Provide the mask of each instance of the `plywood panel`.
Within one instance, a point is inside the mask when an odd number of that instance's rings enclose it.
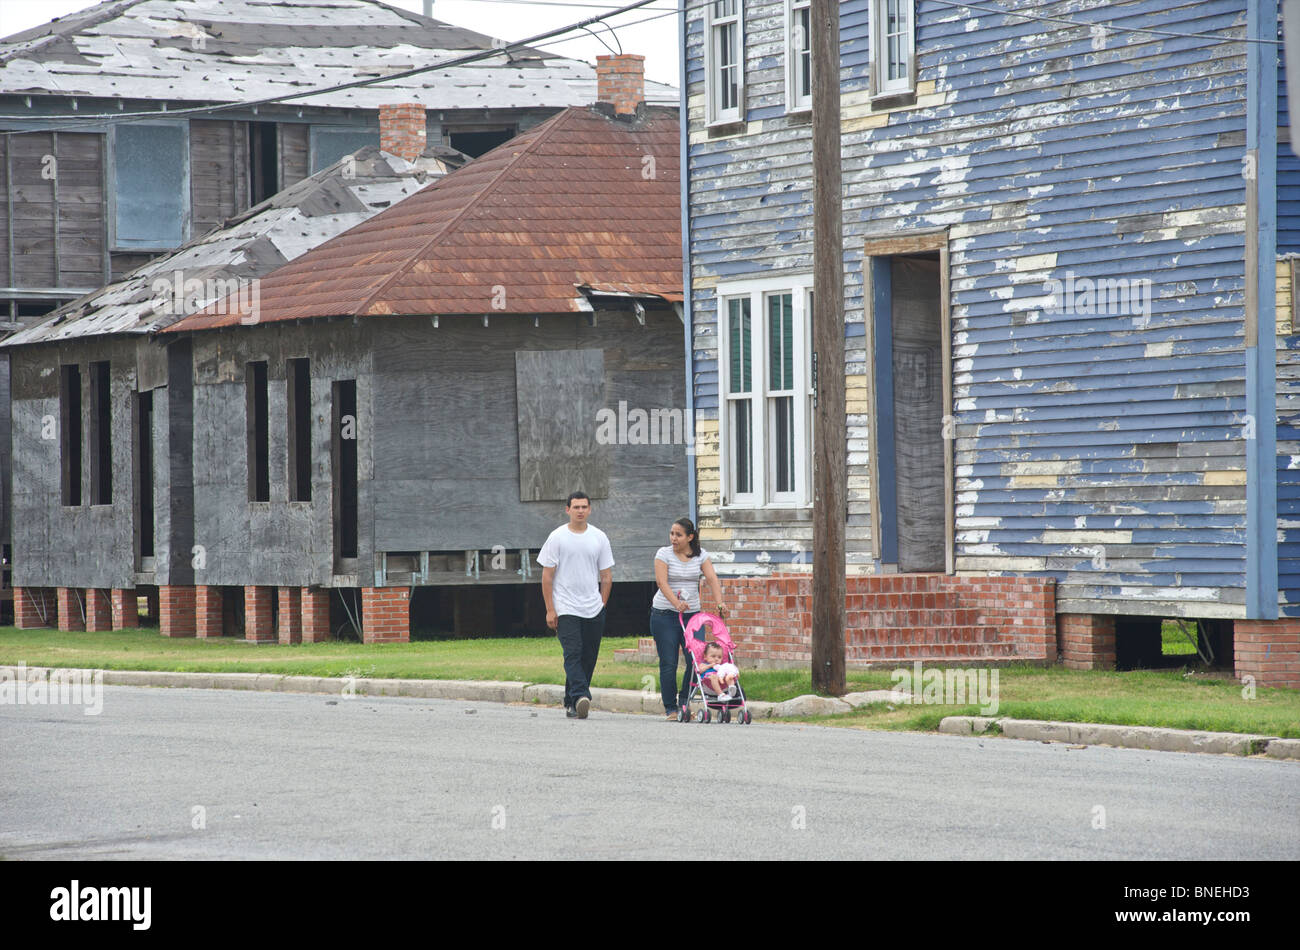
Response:
[[[520,499],[525,501],[564,500],[573,490],[583,490],[595,499],[609,496],[608,447],[597,443],[595,418],[605,403],[603,352],[597,349],[548,351],[520,351],[515,353],[518,430]]]

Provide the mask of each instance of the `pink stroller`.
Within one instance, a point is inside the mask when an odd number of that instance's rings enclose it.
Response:
[[[737,724],[750,724],[753,716],[747,708],[743,689],[738,678],[735,685],[736,696],[714,693],[703,681],[700,671],[704,666],[703,656],[706,645],[702,628],[711,628],[713,640],[723,651],[726,662],[734,663],[734,644],[722,619],[709,613],[699,612],[683,628],[686,648],[691,660],[691,689],[686,702],[678,711],[678,722],[685,722],[691,720],[690,703],[699,699],[705,706],[693,716],[697,722],[706,723],[712,721],[712,710],[718,710],[718,721],[725,723],[732,721],[733,710]]]

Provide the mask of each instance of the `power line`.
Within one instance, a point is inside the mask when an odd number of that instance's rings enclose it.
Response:
[[[669,16],[701,9],[708,6],[712,0],[696,0],[670,10],[650,5],[658,0],[637,0],[621,7],[603,8],[592,5],[592,9],[606,9],[604,13],[521,40],[506,42],[502,46],[383,76],[255,100],[169,110],[88,114],[77,117],[71,124],[28,130],[0,131],[3,136],[78,130],[88,121],[118,122],[136,118],[151,118],[201,115],[278,103],[387,82],[435,70],[466,65],[522,47],[543,48],[581,39],[564,35],[580,31],[592,32],[586,27],[646,7],[660,11],[651,16],[618,25],[628,28]],[[1087,29],[1099,27],[1111,32],[1213,40],[1227,43],[1252,42],[1281,45],[1281,41],[1226,36],[1220,33],[1179,32],[1138,27],[1122,27],[1111,24],[992,8],[963,0],[929,0],[948,8],[971,10],[993,15],[1016,17],[1023,20],[1062,24]],[[584,7],[589,5],[548,0],[485,0],[491,2],[544,6]],[[0,121],[31,121],[32,115],[0,115]]]
[[[521,40],[505,42],[500,46],[478,51],[428,65],[377,77],[254,100],[168,110],[87,114],[81,116],[72,124],[61,127],[47,127],[37,130],[19,130],[0,132],[6,136],[38,132],[71,131],[82,127],[89,121],[122,121],[130,119],[203,115],[273,104],[397,80],[436,70],[465,65],[509,52],[520,47],[537,47],[545,45],[545,41],[564,34],[584,29],[593,24],[648,6],[658,0],[635,0],[628,4],[575,23],[549,30]],[[31,121],[32,116],[0,115],[0,121]],[[668,11],[675,15],[678,10]]]

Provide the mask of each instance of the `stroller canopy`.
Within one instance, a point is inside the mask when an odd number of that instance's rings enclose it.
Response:
[[[704,612],[698,612],[684,627],[686,647],[697,663],[701,662],[706,644],[702,630],[706,626],[712,631],[713,639],[727,654],[731,654],[735,648],[726,625],[720,617]]]

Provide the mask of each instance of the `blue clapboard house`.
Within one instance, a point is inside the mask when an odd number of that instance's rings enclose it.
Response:
[[[845,0],[839,5],[848,448],[847,568],[850,578],[938,574],[977,590],[991,576],[1053,578],[1058,655],[1077,668],[1157,664],[1163,628],[1187,628],[1205,657],[1265,684],[1300,686],[1300,350],[1293,285],[1300,252],[1300,163],[1289,144],[1277,1],[1215,0],[1173,5],[1161,0]],[[807,573],[811,563],[812,241],[810,4],[805,0],[720,0],[686,7],[683,28],[690,353],[697,446],[694,497],[703,540],[731,586]]]

